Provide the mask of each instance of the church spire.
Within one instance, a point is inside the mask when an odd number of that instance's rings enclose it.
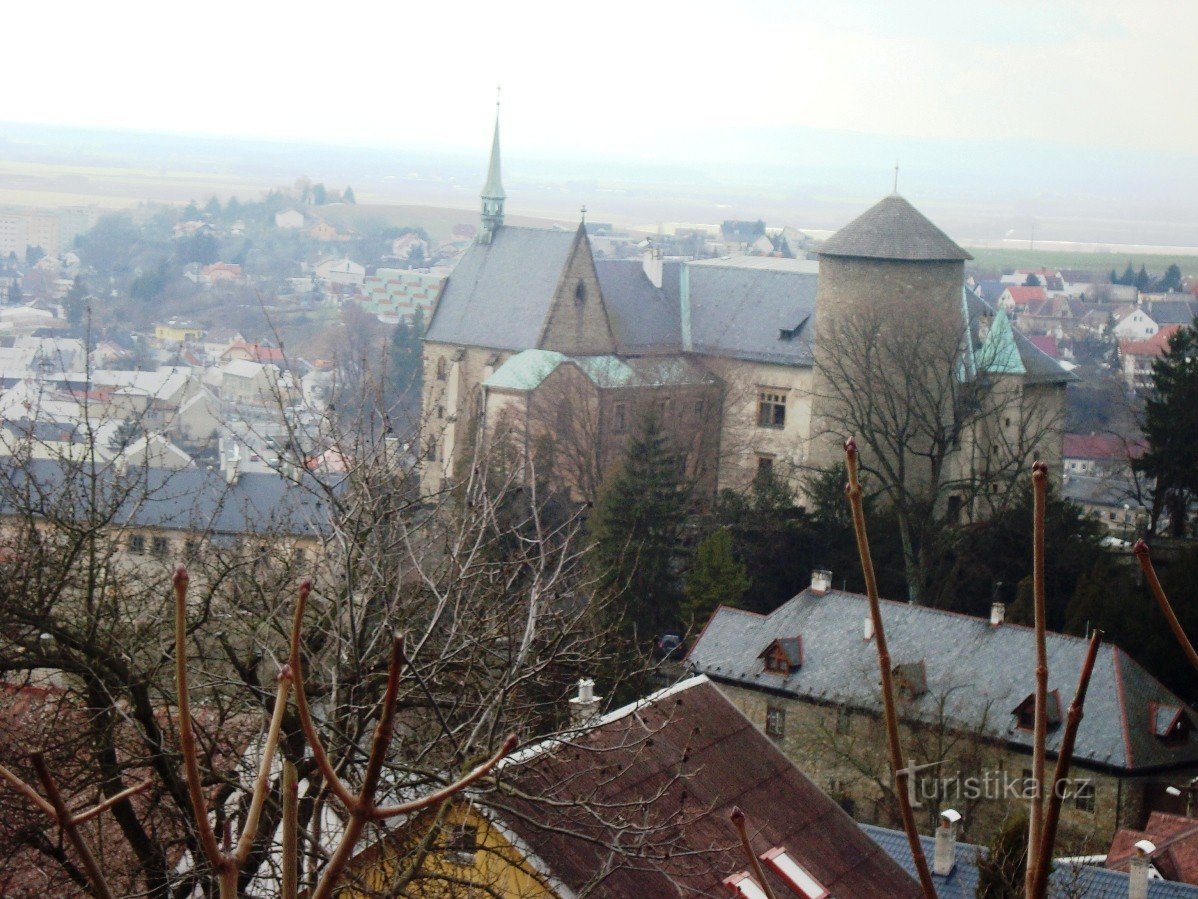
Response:
[[[499,134],[499,101],[497,95],[495,125],[487,178],[481,194],[482,206],[482,231],[479,239],[488,243],[495,231],[503,225],[505,193],[501,181],[500,143]]]

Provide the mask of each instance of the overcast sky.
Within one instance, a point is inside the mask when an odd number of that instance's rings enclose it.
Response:
[[[1118,0],[836,0],[684,0],[612,0],[590,3],[459,0],[455,3],[275,2],[72,2],[47,9],[32,2],[6,7],[0,70],[8,87],[1,116],[8,120],[369,144],[477,147],[492,115],[495,83],[503,84],[505,146],[568,155],[601,152],[637,158],[684,153],[697,132],[762,134],[796,126],[898,136],[1007,138],[1139,151],[1167,149],[1190,156],[1198,145],[1198,73],[1193,42],[1198,30],[1198,3]],[[722,152],[719,140],[692,147],[696,157]]]

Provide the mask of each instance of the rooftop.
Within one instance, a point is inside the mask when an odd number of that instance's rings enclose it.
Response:
[[[886,197],[827,239],[817,252],[822,256],[866,258],[901,261],[961,261],[973,258],[904,198],[896,193]]]

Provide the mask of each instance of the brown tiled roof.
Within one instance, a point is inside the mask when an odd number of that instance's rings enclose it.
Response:
[[[855,825],[851,818],[788,760],[766,736],[754,727],[705,677],[695,678],[608,716],[568,742],[555,741],[509,760],[501,772],[525,796],[545,799],[510,798],[500,817],[564,887],[598,897],[657,897],[726,895],[723,879],[748,867],[728,815],[737,806],[747,815],[753,851],[759,855],[780,846],[837,897],[919,896],[918,885]],[[623,845],[637,851],[608,867],[611,849]],[[792,895],[781,881],[772,882],[776,896]],[[635,834],[652,831],[639,845]]]
[[[895,193],[879,202],[826,240],[817,252],[822,256],[832,256],[910,261],[961,261],[973,258],[904,198]]]
[[[1127,870],[1138,840],[1148,839],[1156,845],[1156,849],[1151,855],[1151,862],[1165,879],[1194,885],[1198,885],[1198,819],[1160,812],[1152,812],[1143,831],[1121,828],[1116,834],[1108,851],[1105,866],[1112,869]]]

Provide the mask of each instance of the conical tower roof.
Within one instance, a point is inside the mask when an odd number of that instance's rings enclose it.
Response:
[[[500,153],[499,120],[497,112],[487,178],[481,196],[485,199],[505,199],[505,193],[501,181],[501,164]]]
[[[905,261],[961,261],[973,258],[905,199],[897,194],[892,194],[879,202],[829,238],[817,251],[822,256],[850,257]]]

